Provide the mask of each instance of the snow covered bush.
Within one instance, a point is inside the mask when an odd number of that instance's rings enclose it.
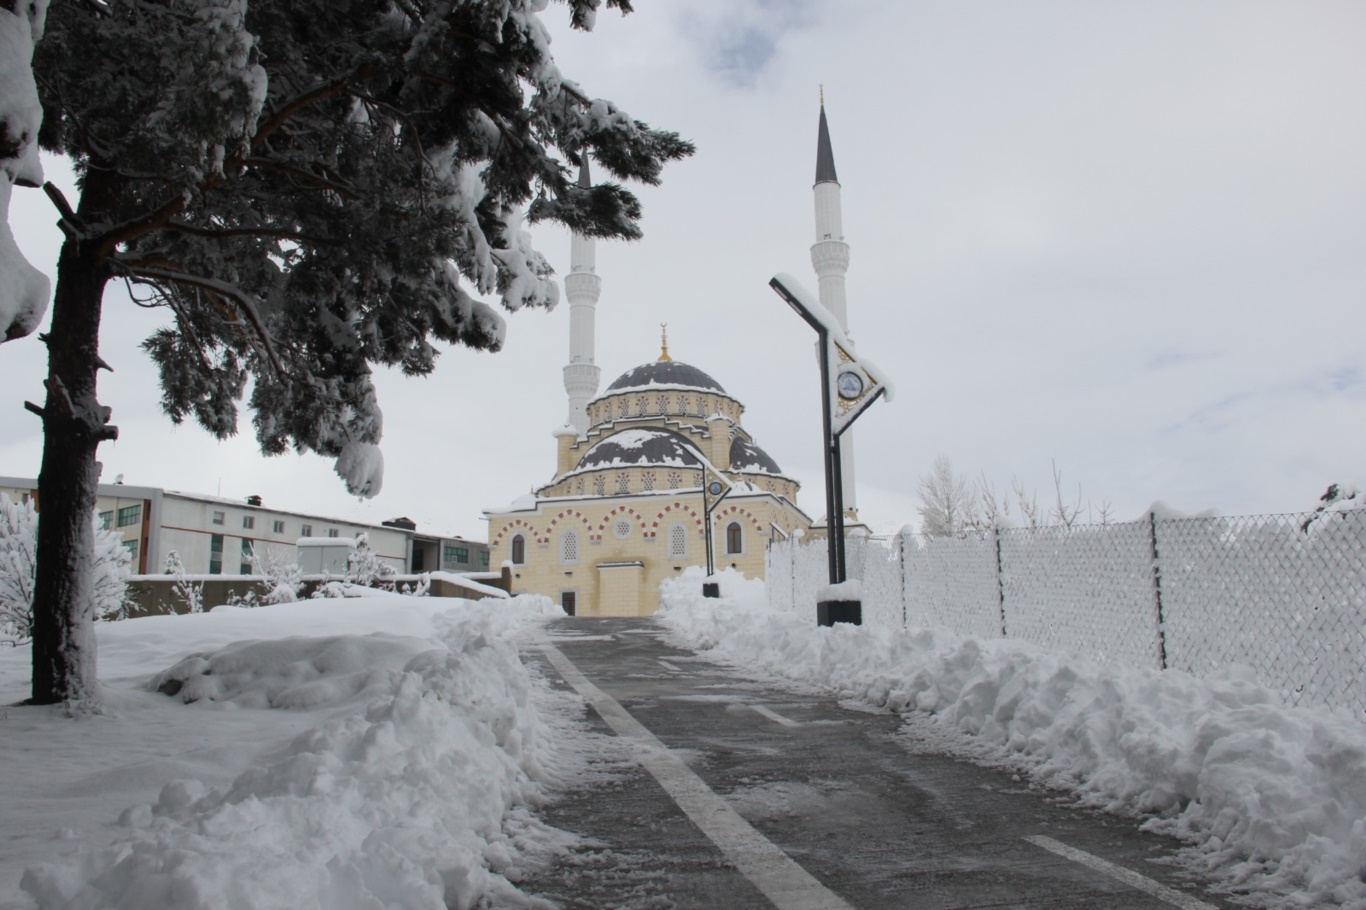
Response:
[[[392,581],[385,581],[397,573],[393,567],[383,561],[370,549],[366,532],[355,537],[355,545],[347,559],[346,582],[366,587],[392,587]]]
[[[16,503],[0,492],[0,645],[16,646],[28,642],[31,636],[37,541],[38,515],[29,502]],[[125,613],[125,597],[127,580],[130,573],[130,556],[119,535],[102,529],[95,517],[92,599],[94,619],[122,618]]]
[[[263,578],[266,592],[259,600],[263,604],[291,603],[297,601],[303,585],[303,572],[298,563],[284,547],[268,546],[262,550],[254,553],[251,561],[254,574]]]
[[[1312,514],[1301,524],[1301,530],[1308,534],[1313,534],[1316,528],[1322,525],[1324,519],[1333,514],[1359,509],[1366,509],[1366,494],[1354,484],[1348,483],[1344,484],[1332,483],[1320,498],[1320,504]]]
[[[174,580],[171,592],[185,604],[187,613],[199,613],[203,611],[203,582],[192,582],[188,578],[181,558],[176,550],[170,550],[167,556],[166,565],[166,573],[172,575]]]

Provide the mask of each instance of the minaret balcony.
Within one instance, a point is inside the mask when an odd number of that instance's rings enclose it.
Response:
[[[843,273],[847,271],[850,259],[850,249],[848,244],[839,240],[823,240],[812,245],[811,254],[813,266],[818,275],[826,275],[832,273]]]

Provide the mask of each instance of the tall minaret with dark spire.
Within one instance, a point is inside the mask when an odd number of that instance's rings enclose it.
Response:
[[[814,192],[816,241],[811,248],[812,262],[818,278],[820,303],[837,318],[847,337],[849,332],[846,301],[845,278],[849,263],[849,247],[844,238],[840,197],[841,187],[837,178],[824,104],[823,87],[821,91]],[[847,513],[856,513],[854,449],[851,431],[841,435],[841,463],[843,479],[843,502]]]
[[[575,233],[571,237],[571,257],[570,272],[563,281],[570,309],[570,340],[569,363],[563,368],[564,384],[568,397],[568,411],[567,424],[581,436],[585,436],[590,425],[585,406],[596,394],[600,381],[600,369],[595,362],[595,311],[602,283],[595,271],[595,239]],[[591,187],[587,154],[584,154],[577,185],[585,189]]]

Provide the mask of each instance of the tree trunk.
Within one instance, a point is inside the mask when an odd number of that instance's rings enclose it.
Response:
[[[100,442],[117,438],[117,428],[108,425],[109,411],[96,400],[96,373],[103,363],[97,351],[103,289],[110,276],[105,244],[94,238],[75,240],[68,236],[59,258],[51,328],[44,340],[50,349],[46,405],[40,409],[29,405],[43,420],[44,446],[38,485],[40,514],[33,610],[33,666],[31,702],[35,704],[77,703],[95,696],[97,681],[92,590],[94,541],[92,522],[100,470],[95,453]],[[92,167],[87,175],[76,220],[84,224],[106,223],[114,188],[110,177]]]

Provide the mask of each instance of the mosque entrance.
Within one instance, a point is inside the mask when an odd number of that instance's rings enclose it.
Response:
[[[576,591],[562,591],[560,605],[566,614],[571,617],[576,615]]]

